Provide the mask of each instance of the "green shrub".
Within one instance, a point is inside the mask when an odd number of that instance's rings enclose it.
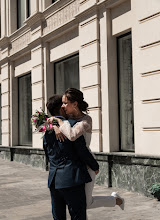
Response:
[[[154,183],[152,186],[150,191],[152,195],[155,195],[153,196],[159,200],[160,200],[160,183]]]

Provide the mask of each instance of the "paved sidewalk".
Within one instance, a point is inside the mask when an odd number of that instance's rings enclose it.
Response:
[[[47,187],[47,182],[48,172],[40,170],[21,164],[15,162],[11,162],[0,159],[0,220],[52,220],[51,211],[50,198],[49,191]],[[125,211],[121,211],[119,207],[111,208],[103,208],[105,207],[89,210],[88,211],[88,216],[89,220],[155,220],[160,220],[160,202],[154,199],[149,198],[139,195],[135,193],[128,192],[124,190],[118,190],[121,195],[125,198],[126,202]],[[113,191],[117,191],[117,189],[95,186],[94,195],[109,195]]]

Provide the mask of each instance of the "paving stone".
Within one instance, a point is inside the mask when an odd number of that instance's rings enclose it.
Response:
[[[36,169],[26,165],[15,162],[6,161],[0,158],[0,220],[52,220],[51,209],[50,194],[47,186],[48,172],[42,170]],[[94,192],[94,196],[105,196],[110,195],[112,191],[118,191],[125,199],[126,203],[125,207],[125,211],[123,211],[117,206],[113,208],[104,207],[93,209],[88,210],[88,219],[91,220],[156,220],[160,220],[160,203],[156,199],[152,199],[139,194],[120,189],[111,188],[95,185]],[[68,220],[70,219],[68,214]]]

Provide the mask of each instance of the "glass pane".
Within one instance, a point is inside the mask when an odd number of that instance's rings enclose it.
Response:
[[[17,11],[18,9],[17,14],[17,19],[18,27],[19,29],[22,25],[23,27],[23,23],[25,20],[25,0],[17,0]]]
[[[2,126],[1,119],[1,84],[0,86],[0,144],[2,144],[2,131],[1,124]]]
[[[20,78],[19,79],[19,145],[31,145],[32,143],[32,126],[31,122],[32,108],[32,101],[31,82],[31,73]]]
[[[118,39],[118,64],[119,70],[119,90],[120,118],[120,132],[121,150],[129,151],[129,150],[133,151],[134,149],[134,130],[133,109],[133,89],[132,68],[132,49],[131,34],[127,35]]]
[[[0,15],[0,39],[1,37],[1,13]]]
[[[76,56],[69,58],[65,60],[61,61],[57,63],[55,63],[55,93],[59,94],[63,94],[64,93],[66,89],[73,87],[79,89],[79,55],[76,55]]]
[[[30,0],[27,0],[27,18],[30,17],[31,13],[30,2]]]

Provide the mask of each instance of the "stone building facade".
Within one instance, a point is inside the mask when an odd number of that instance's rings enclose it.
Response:
[[[85,99],[89,104],[89,111],[93,121],[92,137],[90,147],[95,154],[101,166],[101,170],[96,182],[110,186],[122,187],[147,194],[149,188],[153,182],[160,181],[160,152],[159,148],[160,144],[160,64],[159,60],[160,48],[160,0],[56,0],[1,0],[1,27],[0,50],[1,114],[1,131],[0,138],[1,142],[0,153],[1,157],[38,166],[45,167],[45,159],[43,151],[41,134],[34,133],[30,121],[30,115],[42,107],[46,111],[45,102],[54,93],[63,93],[67,87],[78,87],[84,94]]]

